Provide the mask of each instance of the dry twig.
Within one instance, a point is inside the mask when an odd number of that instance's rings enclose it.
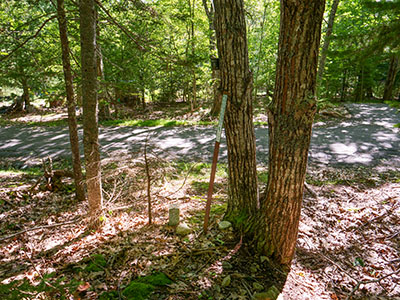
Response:
[[[346,298],[346,300],[350,300],[351,298],[354,294],[360,287],[362,285],[364,285],[372,283],[379,283],[383,280],[389,277],[397,274],[400,273],[400,269],[397,269],[399,270],[390,273],[378,278],[373,280],[357,281],[357,283],[356,285]]]
[[[24,233],[41,229],[45,229],[72,224],[74,224],[82,218],[80,216],[70,221],[48,225],[44,225],[26,229],[10,235],[0,238],[0,242],[2,242],[9,239],[20,235]]]

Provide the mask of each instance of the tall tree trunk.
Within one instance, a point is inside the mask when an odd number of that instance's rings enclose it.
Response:
[[[361,66],[359,73],[357,77],[357,82],[356,87],[354,91],[354,100],[357,102],[361,101],[365,98],[364,81],[364,68],[365,67]]]
[[[83,116],[84,140],[84,148],[86,172],[86,179],[89,207],[90,223],[91,227],[95,227],[99,225],[103,202],[101,184],[101,178],[100,157],[98,137],[98,118],[97,114],[98,110],[97,87],[96,57],[95,53],[96,49],[96,31],[95,8],[94,0],[80,0],[80,28],[81,50],[82,86]]]
[[[195,58],[195,41],[194,37],[195,33],[194,28],[195,8],[195,0],[192,0],[192,5],[190,9],[191,13],[191,52],[192,60],[191,62],[192,66],[191,70],[192,76],[192,94],[191,109],[192,111],[196,108],[197,104],[197,84],[196,79]],[[189,6],[190,4],[190,0],[189,1]]]
[[[15,102],[12,107],[12,111],[15,112],[19,112],[23,111],[24,107],[24,97],[23,94],[20,98],[20,96],[16,96],[15,98]]]
[[[225,129],[228,152],[229,196],[226,218],[234,222],[235,226],[239,227],[247,218],[254,215],[257,209],[257,185],[255,139],[254,133],[252,105],[252,89],[253,85],[252,74],[249,68],[245,18],[244,14],[243,1],[233,0],[219,0],[214,2],[215,6],[215,25],[221,74],[221,90],[229,95],[225,117]]]
[[[64,6],[64,0],[57,0],[57,13],[61,45],[63,66],[67,100],[68,120],[70,142],[72,157],[74,180],[76,189],[75,190],[77,200],[82,201],[85,199],[83,178],[79,147],[79,143],[76,114],[76,103],[75,101],[73,84],[72,73],[70,62],[69,50],[69,44],[67,32],[67,24]]]
[[[391,100],[392,98],[394,84],[395,82],[396,76],[400,68],[399,61],[399,57],[396,55],[392,55],[390,61],[389,68],[384,90],[383,100]]]
[[[202,0],[205,11],[208,19],[210,36],[209,37],[209,46],[211,63],[212,71],[211,75],[213,95],[213,103],[212,107],[210,111],[210,115],[215,116],[219,113],[221,105],[222,98],[219,92],[220,80],[220,71],[218,66],[213,65],[217,60],[215,53],[217,52],[215,31],[214,22],[214,16],[215,14],[213,1],[210,1],[210,6],[208,6],[207,0]]]
[[[330,42],[332,33],[333,31],[333,27],[337,9],[340,0],[334,0],[332,4],[331,10],[329,16],[326,32],[326,33],[323,44],[319,61],[317,79],[318,85],[321,82],[324,71],[327,54],[329,47]]]
[[[98,95],[99,99],[99,117],[102,119],[111,119],[110,103],[108,95],[109,94],[107,86],[105,82],[104,67],[104,65],[102,51],[100,44],[96,44],[97,69],[97,75],[100,81],[102,86],[101,90],[104,90]],[[96,11],[96,41],[100,34],[100,28],[98,25],[98,16]]]
[[[28,86],[28,83],[26,77],[23,77],[22,80],[23,91],[22,100],[24,104],[23,105],[25,110],[28,110],[30,105],[29,84]]]
[[[342,80],[341,91],[340,96],[340,100],[343,101],[344,101],[346,95],[347,75],[347,69],[345,69],[343,73]]]
[[[268,112],[269,146],[269,174],[266,192],[261,198],[261,217],[256,220],[254,235],[254,240],[257,250],[281,265],[289,265],[293,257],[296,243],[306,170],[308,153],[314,116],[316,111],[316,101],[315,96],[317,65],[322,22],[325,0],[294,1],[290,0],[281,0],[280,34],[274,96]]]
[[[262,52],[262,48],[264,33],[264,27],[267,10],[268,6],[265,0],[264,1],[263,7],[264,6],[262,22],[261,23],[260,34],[258,51],[256,59],[257,59],[255,70],[254,81],[255,79],[254,97],[255,101],[257,101],[258,87],[257,80],[258,82],[259,68],[260,60]]]

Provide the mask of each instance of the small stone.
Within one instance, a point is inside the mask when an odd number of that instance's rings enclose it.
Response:
[[[167,223],[171,226],[176,226],[179,224],[180,214],[179,206],[175,205],[171,205],[169,209],[169,223]]]
[[[227,276],[223,279],[223,280],[221,284],[222,287],[226,287],[230,285],[231,281],[231,276],[229,275]]]
[[[219,222],[218,226],[220,230],[225,230],[231,227],[233,225],[228,221],[223,221]]]
[[[222,267],[225,269],[232,269],[232,265],[228,262],[227,261],[223,261],[222,263]]]
[[[176,228],[176,234],[183,236],[185,236],[189,234],[192,230],[187,224],[183,223],[181,224],[179,224]]]
[[[264,290],[264,286],[258,283],[259,282],[254,282],[253,285],[253,289],[257,291],[261,291]]]

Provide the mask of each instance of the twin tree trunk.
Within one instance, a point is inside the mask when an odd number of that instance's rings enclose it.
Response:
[[[298,1],[290,0],[281,0],[281,17],[280,34],[274,98],[269,108],[269,175],[266,193],[261,198],[259,203],[257,197],[257,185],[254,130],[252,120],[252,75],[249,69],[243,1],[231,0],[215,0],[215,24],[221,68],[221,89],[229,94],[225,125],[228,148],[229,174],[229,197],[226,218],[234,221],[235,226],[243,231],[247,239],[251,239],[257,251],[268,256],[277,263],[284,265],[290,264],[294,253],[298,229],[312,125],[316,107],[315,90],[318,53],[325,0]]]
[[[261,199],[261,216],[254,228],[254,241],[258,250],[270,257],[276,262],[283,265],[289,265],[293,257],[297,238],[309,147],[313,121],[316,110],[316,102],[315,95],[317,63],[321,32],[321,24],[326,0],[295,1],[291,0],[281,0],[280,33],[274,97],[268,111],[269,147],[269,174],[266,192]]]
[[[96,227],[100,220],[99,218],[101,214],[103,198],[102,199],[101,180],[100,157],[98,137],[98,120],[97,113],[98,109],[97,88],[97,68],[95,51],[96,47],[96,28],[95,5],[94,0],[80,0],[80,22],[81,56],[82,84],[83,118],[84,140],[84,148],[86,172],[87,195],[89,204],[89,212],[92,226]]]
[[[82,201],[85,199],[83,178],[80,156],[77,123],[75,109],[76,107],[74,93],[72,75],[69,52],[69,43],[67,33],[67,24],[64,6],[64,0],[57,0],[57,13],[62,53],[62,58],[67,99],[68,119],[69,132],[73,167],[74,179],[76,190],[76,196],[77,200]]]
[[[257,208],[257,193],[256,154],[252,107],[252,74],[249,68],[245,19],[244,14],[243,1],[231,0],[220,0],[214,1],[215,9],[215,26],[220,64],[221,80],[220,87],[221,91],[228,94],[228,99],[225,117],[225,129],[228,152],[229,200],[226,218],[238,222],[256,214]]]

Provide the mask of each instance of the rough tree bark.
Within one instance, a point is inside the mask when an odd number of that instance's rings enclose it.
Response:
[[[97,227],[99,224],[103,201],[101,185],[101,178],[100,157],[98,137],[98,113],[96,58],[95,52],[96,50],[96,29],[95,6],[94,0],[80,0],[80,28],[81,50],[82,89],[83,113],[84,147],[86,174],[87,196],[88,195],[90,223],[91,227]]]
[[[396,55],[392,55],[390,61],[389,68],[384,90],[383,100],[391,100],[392,98],[393,93],[393,89],[396,77],[397,74],[400,69],[399,61],[399,57]]]
[[[309,147],[313,121],[316,110],[316,101],[315,96],[317,65],[323,14],[325,4],[324,0],[297,1],[293,0],[281,0],[280,34],[274,96],[268,112],[269,134],[269,173],[266,191],[261,198],[261,212],[254,229],[254,245],[259,252],[269,257],[275,262],[282,265],[289,265],[294,254],[301,208]]]
[[[225,118],[225,129],[228,153],[229,197],[226,218],[235,222],[237,227],[249,217],[255,215],[257,208],[257,186],[255,141],[253,121],[252,102],[252,89],[253,85],[252,76],[249,66],[245,18],[244,14],[243,1],[233,0],[220,0],[214,1],[215,9],[215,26],[220,64],[221,79],[220,90],[229,94]]]
[[[340,0],[334,0],[332,4],[331,10],[329,16],[328,22],[326,30],[326,34],[324,40],[324,42],[322,48],[318,66],[317,81],[319,83],[321,82],[324,71],[327,54],[329,48],[331,37],[333,31],[333,27],[337,9]]]
[[[62,54],[62,58],[67,101],[68,119],[69,133],[73,167],[74,180],[76,189],[75,191],[77,200],[82,201],[85,199],[83,178],[79,147],[79,143],[76,114],[75,110],[76,108],[76,103],[74,93],[72,74],[69,52],[69,44],[67,32],[67,24],[64,6],[64,0],[57,0],[57,16],[58,20],[60,37]]]

